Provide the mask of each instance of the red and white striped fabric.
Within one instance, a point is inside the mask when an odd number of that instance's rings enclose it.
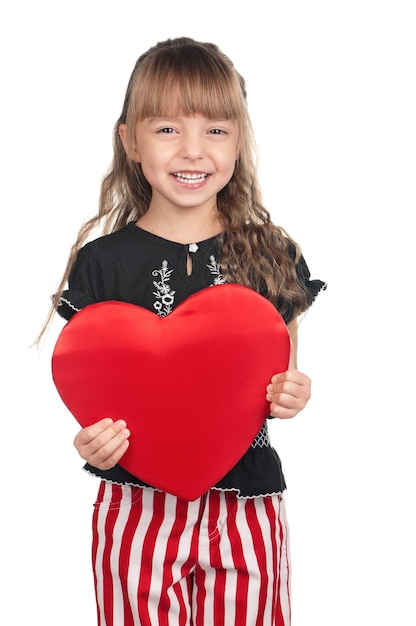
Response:
[[[279,495],[239,500],[233,492],[213,490],[194,502],[188,502],[164,493],[145,488],[116,485],[102,481],[93,517],[93,563],[99,626],[290,626],[290,578],[287,525],[283,497]]]

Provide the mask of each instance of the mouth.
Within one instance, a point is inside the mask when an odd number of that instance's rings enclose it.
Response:
[[[197,172],[174,172],[172,175],[181,183],[189,186],[198,185],[204,182],[208,178],[209,174],[205,173]]]

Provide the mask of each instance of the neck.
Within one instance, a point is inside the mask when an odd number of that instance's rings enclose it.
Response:
[[[208,211],[203,215],[190,209],[185,211],[181,211],[175,214],[170,211],[168,212],[153,210],[151,206],[143,217],[136,222],[140,228],[166,239],[179,243],[186,244],[204,240],[221,233],[223,229],[217,209]]]

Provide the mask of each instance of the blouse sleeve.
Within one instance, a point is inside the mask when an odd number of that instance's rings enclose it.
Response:
[[[324,281],[317,279],[311,280],[311,275],[307,264],[302,254],[296,262],[296,272],[299,285],[302,287],[306,294],[306,306],[304,310],[308,309],[311,306],[319,292],[326,289],[327,285]],[[291,322],[294,316],[294,310],[292,305],[288,305],[282,314],[284,321],[287,323]],[[290,242],[288,251],[294,262],[296,258],[296,247]],[[277,309],[281,311],[281,303],[279,298],[277,304]]]
[[[97,300],[94,294],[95,277],[97,273],[96,262],[91,245],[86,245],[80,250],[70,273],[68,281],[68,288],[64,290],[58,302],[57,311],[62,317],[68,320],[76,313],[88,305],[95,303]]]
[[[300,283],[303,287],[307,295],[308,306],[311,306],[319,292],[326,289],[327,285],[324,281],[317,279],[311,280],[310,277],[311,275],[308,266],[302,254],[296,267],[297,275]]]

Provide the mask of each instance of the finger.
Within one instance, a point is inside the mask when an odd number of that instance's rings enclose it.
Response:
[[[94,439],[102,432],[114,423],[111,418],[105,418],[87,427],[82,428],[77,434],[74,439],[74,445],[85,445]]]
[[[280,394],[277,398],[273,399],[273,400],[270,404],[270,414],[274,417],[278,417],[282,418],[293,417],[299,413],[300,411],[304,409],[307,403],[307,398],[295,398],[291,396],[284,394]]]
[[[286,409],[294,409],[298,411],[305,406],[306,402],[306,398],[302,397],[297,397],[290,394],[284,393],[280,393],[278,394],[274,394],[273,398],[271,403],[279,406]]]
[[[102,433],[90,443],[86,445],[77,447],[79,455],[90,464],[101,469],[107,469],[115,464],[125,451],[128,444],[126,444],[131,432],[126,428],[114,434],[113,429],[108,429]]]
[[[275,402],[289,407],[290,403],[295,403],[299,401],[305,403],[310,398],[310,394],[307,388],[302,388],[301,386],[290,383],[286,383],[274,387],[273,390],[266,393],[266,400],[269,402]]]
[[[283,419],[289,419],[295,417],[299,411],[292,408],[288,408],[274,402],[270,403],[270,416],[274,418]]]
[[[272,384],[278,384],[282,383],[286,381],[292,382],[304,386],[310,386],[311,380],[307,375],[295,369],[290,369],[280,373],[272,376],[271,381]]]
[[[287,380],[288,381],[295,381],[299,379],[299,375],[302,376],[298,370],[292,369],[291,370],[287,370],[283,372],[273,375],[271,379],[271,383],[276,384],[278,384]]]
[[[130,431],[125,427],[126,423],[122,420],[113,424],[101,432],[93,439],[86,444],[80,446],[84,453],[84,455],[92,456],[98,453],[102,454],[103,459],[110,455],[119,444],[130,436]]]
[[[127,426],[125,420],[118,420],[115,422],[110,418],[105,418],[79,431],[74,440],[74,444],[76,447],[86,445],[101,437],[102,442],[104,443],[112,436]]]
[[[100,449],[94,454],[90,456],[87,460],[89,464],[100,469],[105,470],[109,469],[115,466],[124,454],[129,446],[129,442],[128,438],[121,438],[118,436],[111,440],[107,445]]]

